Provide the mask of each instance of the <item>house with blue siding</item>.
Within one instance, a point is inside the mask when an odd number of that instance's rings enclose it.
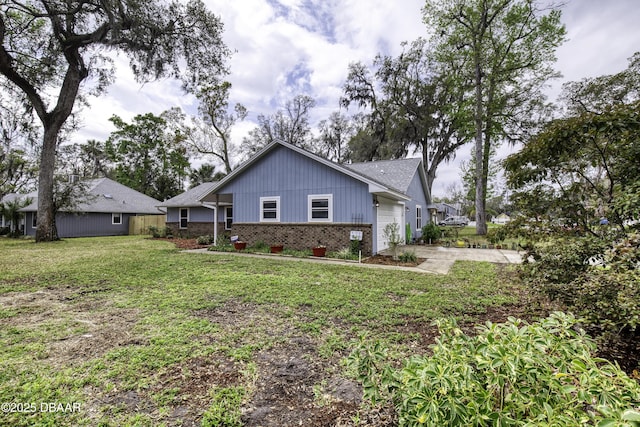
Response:
[[[91,179],[82,184],[87,188],[82,201],[71,210],[56,213],[56,224],[59,238],[129,235],[129,217],[143,215],[164,215],[164,211],[158,209],[159,201],[108,178]],[[25,216],[24,234],[35,236],[36,230],[38,201],[37,192],[27,195],[32,200],[31,204],[21,209]]]
[[[293,145],[280,141],[274,141],[209,189],[200,199],[203,205],[216,211],[219,219],[224,209],[232,208],[232,219],[228,227],[231,234],[251,245],[259,241],[269,244],[280,244],[293,249],[306,249],[323,244],[330,252],[350,246],[351,237],[360,236],[363,254],[368,255],[382,251],[388,247],[383,231],[386,225],[395,221],[399,224],[401,237],[405,237],[405,224],[409,224],[412,236],[417,237],[420,229],[428,220],[427,206],[430,202],[424,171],[420,159],[408,159],[347,165],[340,165]],[[215,237],[221,232],[220,221],[215,221]]]
[[[225,230],[230,232],[233,219],[233,207],[229,204],[220,204],[217,211],[213,206],[204,204],[200,199],[210,192],[217,182],[205,182],[177,196],[163,202],[158,206],[166,209],[166,225],[171,231],[174,236],[183,236],[187,237],[196,236],[213,235],[217,231],[213,228],[217,218],[218,225],[217,230],[221,231]]]

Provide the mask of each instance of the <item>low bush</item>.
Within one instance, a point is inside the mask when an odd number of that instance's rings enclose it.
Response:
[[[358,258],[357,254],[353,254],[352,250],[350,247],[346,247],[339,250],[340,251],[333,252],[328,255],[328,257],[333,258],[348,260],[358,259]]]
[[[155,226],[149,226],[148,229],[149,233],[151,234],[153,238],[160,238],[165,236],[162,236],[159,228]]]
[[[559,300],[569,309],[586,320],[592,331],[608,335],[608,339],[614,338],[621,332],[635,331],[640,322],[640,234],[631,234],[610,246],[600,239],[585,237],[578,239],[559,239],[545,245],[538,245],[531,253],[536,261],[526,263],[521,267],[522,277],[528,282],[551,298]]]
[[[407,263],[413,262],[413,263],[417,262],[417,257],[415,251],[405,251],[399,256],[399,260],[402,262]]]
[[[441,238],[443,234],[441,229],[437,225],[433,223],[429,223],[422,227],[422,240],[427,243],[435,242]]]
[[[594,357],[595,345],[584,333],[576,330],[576,319],[571,315],[556,312],[542,321],[530,324],[511,318],[504,324],[488,324],[477,327],[477,336],[465,335],[452,319],[437,322],[441,336],[437,339],[431,356],[418,356],[409,360],[402,369],[394,370],[387,359],[387,351],[380,343],[362,344],[349,356],[348,363],[355,371],[364,388],[365,397],[374,401],[389,400],[395,405],[400,426],[417,426],[421,425],[454,426],[464,425],[479,426],[523,426],[540,425],[566,426],[585,425],[637,427],[640,420],[640,386],[615,365]]]
[[[210,235],[205,235],[203,236],[199,236],[197,239],[197,244],[202,245],[210,245],[214,243],[214,236]]]

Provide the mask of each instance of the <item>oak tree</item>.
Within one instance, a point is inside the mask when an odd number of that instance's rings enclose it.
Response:
[[[447,77],[455,65],[438,63],[433,60],[433,52],[425,39],[418,39],[413,42],[404,44],[404,51],[397,57],[377,55],[371,70],[360,63],[351,65],[341,101],[344,106],[356,104],[369,110],[369,138],[362,140],[362,134],[352,142],[360,146],[362,142],[370,143],[369,158],[357,159],[363,161],[404,157],[411,151],[421,152],[428,188],[430,193],[439,165],[453,159],[458,148],[466,142],[468,137],[456,122],[458,116],[453,109],[459,107],[463,92],[460,87],[453,84]]]
[[[215,80],[217,76],[226,72],[225,60],[229,53],[221,38],[222,24],[219,18],[206,8],[202,0],[191,0],[187,3],[176,0],[145,2],[130,0],[37,0],[0,0],[0,73],[25,95],[42,124],[43,132],[39,173],[37,242],[56,239],[53,195],[55,162],[59,133],[72,112],[76,101],[92,87],[95,94],[101,92],[113,79],[113,66],[107,54],[117,51],[127,55],[134,75],[141,82],[165,76],[176,77],[190,90],[204,80]]]

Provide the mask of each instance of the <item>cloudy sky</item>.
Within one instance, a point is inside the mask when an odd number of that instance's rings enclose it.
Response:
[[[312,112],[312,124],[326,118],[337,109],[349,63],[359,61],[369,64],[378,52],[396,56],[400,51],[400,42],[428,36],[428,30],[422,22],[421,10],[423,0],[205,0],[208,6],[221,17],[225,27],[225,43],[236,52],[230,60],[232,89],[229,103],[240,102],[248,108],[249,114],[245,121],[236,125],[231,136],[238,142],[254,127],[258,114],[271,114],[297,94],[311,95],[318,104]],[[549,95],[553,100],[559,91],[562,82],[618,72],[627,67],[627,59],[640,48],[640,3],[636,0],[568,0],[562,11],[569,39],[558,51],[557,68],[564,77],[550,86]],[[189,114],[195,114],[196,102],[183,94],[176,83],[168,80],[141,85],[136,83],[127,68],[126,57],[117,59],[118,68],[117,81],[104,96],[90,100],[91,107],[84,111],[84,126],[75,139],[76,143],[92,139],[105,140],[113,129],[107,118],[116,113],[127,121],[137,114],[152,112],[156,114],[178,105]],[[441,166],[434,187],[434,195],[443,195],[447,186],[459,178],[459,161],[469,156],[470,149],[463,147],[455,163]]]

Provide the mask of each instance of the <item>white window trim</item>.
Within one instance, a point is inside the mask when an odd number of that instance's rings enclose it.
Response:
[[[281,206],[280,201],[280,196],[271,196],[267,197],[260,197],[259,212],[260,218],[260,222],[280,222],[280,210]],[[264,212],[263,208],[264,202],[273,202],[274,200],[276,203],[276,218],[264,218]]]
[[[33,229],[36,229],[37,227],[37,211],[34,211],[32,215],[32,224],[31,224]]]
[[[228,227],[228,220],[231,219],[232,224],[233,222],[233,214],[230,218],[228,215],[228,210],[229,208],[233,209],[233,206],[228,206],[224,208],[224,218],[225,230],[231,230],[231,227]]]
[[[316,195],[308,195],[308,222],[325,222],[329,223],[333,222],[333,194],[318,194]],[[324,219],[312,218],[312,201],[316,199],[328,199],[328,218]]]
[[[180,229],[186,229],[188,228],[188,224],[190,221],[190,209],[188,208],[179,208],[178,215],[179,230]],[[186,210],[187,212],[186,221],[187,219],[187,226],[183,227],[182,226],[182,220],[183,218],[181,214],[183,210]]]
[[[424,223],[423,218],[423,214],[424,212],[421,205],[416,205],[416,229],[421,229]],[[418,220],[419,218],[420,223],[418,227]],[[418,216],[418,211],[421,214],[419,215]]]
[[[112,225],[121,225],[122,223],[122,213],[112,213]],[[115,219],[117,217],[119,217],[119,222],[116,222]]]

